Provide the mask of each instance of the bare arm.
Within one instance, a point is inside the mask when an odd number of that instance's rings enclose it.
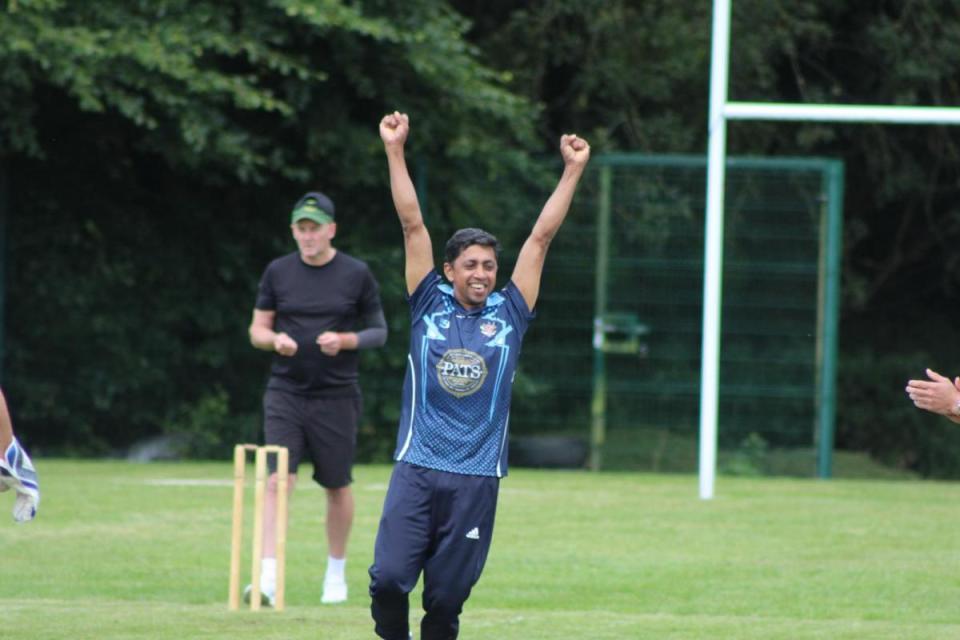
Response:
[[[906,388],[907,393],[916,407],[941,415],[960,425],[960,376],[953,381],[928,368],[925,372],[930,380],[910,380]]]
[[[590,156],[590,148],[588,143],[575,135],[562,135],[560,149],[565,164],[563,173],[554,191],[545,204],[529,236],[522,247],[518,257],[512,277],[513,282],[523,296],[529,308],[533,310],[538,297],[542,272],[549,245],[565,219],[568,212],[578,183],[582,175]]]
[[[276,312],[267,310],[254,309],[251,323],[248,331],[251,343],[255,348],[267,351],[274,351],[280,355],[291,356],[297,352],[297,343],[285,333],[273,331]]]
[[[405,162],[404,145],[409,132],[409,117],[405,114],[394,112],[383,117],[380,123],[380,134],[383,141],[388,162],[392,198],[403,230],[406,260],[405,265],[405,278],[408,294],[412,294],[423,279],[434,267],[431,239],[425,226],[416,193]]]
[[[4,394],[0,390],[0,454],[4,453],[7,449],[12,441],[14,436],[12,423]]]

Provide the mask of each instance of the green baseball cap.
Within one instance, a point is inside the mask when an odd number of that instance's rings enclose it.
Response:
[[[318,224],[326,224],[334,221],[335,213],[334,205],[331,199],[324,194],[319,192],[308,192],[296,203],[293,209],[291,217],[291,224],[295,224],[302,219],[310,220]]]

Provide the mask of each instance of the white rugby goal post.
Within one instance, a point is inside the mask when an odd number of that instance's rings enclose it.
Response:
[[[707,186],[705,222],[704,273],[699,450],[699,491],[701,500],[713,499],[715,486],[719,383],[720,328],[722,290],[724,203],[727,120],[823,121],[863,123],[960,125],[960,108],[859,105],[801,104],[732,102],[727,100],[728,84],[731,0],[714,0],[712,35]]]

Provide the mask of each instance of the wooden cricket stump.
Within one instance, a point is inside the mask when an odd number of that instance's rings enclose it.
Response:
[[[234,449],[234,483],[228,606],[230,610],[238,610],[240,606],[240,570],[244,523],[243,517],[247,459],[247,452],[254,452],[254,504],[252,544],[250,609],[255,611],[261,609],[261,559],[263,547],[263,517],[267,476],[267,454],[275,454],[277,458],[277,482],[275,523],[276,545],[276,590],[273,608],[277,611],[284,611],[285,585],[285,556],[288,502],[289,454],[287,447],[272,445],[237,444]]]

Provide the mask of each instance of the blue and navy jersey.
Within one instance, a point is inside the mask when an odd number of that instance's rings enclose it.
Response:
[[[512,282],[489,296],[483,309],[467,310],[455,300],[452,288],[435,272],[430,272],[409,298],[412,316],[410,349],[403,391],[396,460],[453,473],[501,477],[507,474],[507,440],[512,386],[523,336],[534,315],[528,308],[520,292]]]

